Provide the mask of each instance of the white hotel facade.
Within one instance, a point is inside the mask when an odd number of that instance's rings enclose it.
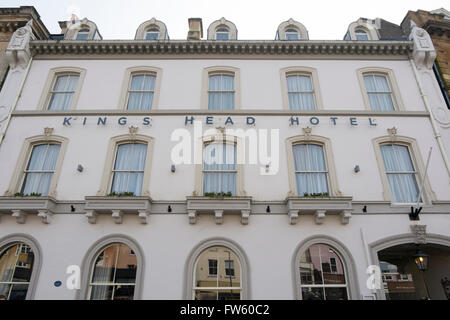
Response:
[[[428,33],[416,27],[402,39],[383,39],[383,20],[359,20],[351,24],[345,41],[309,40],[306,27],[292,19],[280,24],[275,41],[238,41],[236,25],[222,18],[211,24],[203,41],[201,19],[189,19],[188,40],[170,40],[165,24],[155,19],[140,24],[134,40],[103,40],[95,24],[87,19],[63,23],[61,39],[33,40],[29,25],[16,31],[6,51],[10,69],[0,96],[0,294],[9,299],[386,299],[448,299],[450,271],[450,115],[431,67],[436,54]],[[413,259],[419,250],[429,256],[427,270],[421,273]],[[421,189],[419,220],[410,220],[411,207],[415,206]],[[376,286],[366,285],[373,270],[382,281]],[[66,282],[76,286],[77,265],[80,269],[79,289],[70,289]],[[239,150],[246,150],[246,161],[240,161]],[[228,158],[222,165],[210,159]],[[381,266],[381,275],[371,266]]]

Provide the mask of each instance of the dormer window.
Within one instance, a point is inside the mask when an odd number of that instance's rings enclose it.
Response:
[[[90,30],[88,29],[83,29],[81,30],[77,33],[76,40],[87,40],[89,35]]]
[[[151,29],[147,30],[145,38],[147,40],[158,40],[159,34],[159,30],[156,28],[149,28]]]
[[[229,40],[229,33],[228,29],[224,28],[218,28],[216,31],[216,40]]]
[[[367,32],[363,30],[359,29],[355,30],[355,32],[356,40],[361,41],[365,41],[369,40],[369,38]]]
[[[297,31],[297,30],[290,28],[285,31],[285,36],[286,40],[299,40],[299,35]]]

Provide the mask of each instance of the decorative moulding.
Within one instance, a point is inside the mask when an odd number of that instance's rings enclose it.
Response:
[[[326,215],[339,215],[342,224],[348,224],[352,214],[352,197],[336,197],[316,198],[294,197],[287,197],[286,202],[288,213],[289,221],[292,225],[296,224],[299,214],[310,215],[314,215],[315,224],[323,224]]]
[[[161,55],[173,54],[192,55],[209,54],[232,55],[250,54],[263,55],[362,55],[366,56],[375,55],[379,58],[384,55],[407,55],[413,52],[413,41],[365,41],[359,42],[334,40],[330,41],[316,40],[307,40],[299,42],[277,41],[265,41],[261,40],[251,41],[240,41],[232,40],[220,41],[216,40],[182,41],[169,40],[154,42],[142,40],[92,40],[84,42],[76,41],[35,40],[30,42],[30,49],[33,54],[58,55],[107,55],[116,54]]]
[[[427,240],[426,225],[415,224],[411,224],[410,227],[411,231],[415,238],[414,241],[417,244],[423,244],[427,243]]]
[[[9,213],[15,218],[17,223],[22,224],[26,223],[28,215],[35,214],[41,219],[42,223],[47,224],[51,223],[51,218],[54,212],[56,204],[56,200],[51,197],[0,197],[0,212]]]
[[[85,209],[86,213],[85,216],[90,224],[96,224],[98,215],[101,214],[110,214],[116,224],[122,224],[124,214],[137,214],[140,220],[141,224],[147,224],[151,210],[151,205],[152,201],[151,198],[143,196],[133,197],[114,197],[93,196],[89,197],[85,197]]]
[[[197,216],[200,214],[214,214],[216,224],[223,224],[223,214],[241,214],[241,223],[246,226],[249,222],[249,217],[251,213],[251,197],[233,197],[215,198],[194,196],[186,198],[187,204],[187,211],[190,224],[195,224],[197,221]]]

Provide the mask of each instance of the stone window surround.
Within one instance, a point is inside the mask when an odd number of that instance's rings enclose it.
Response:
[[[332,247],[341,259],[344,269],[345,277],[346,275],[347,292],[349,300],[356,300],[360,299],[360,296],[355,262],[350,252],[342,242],[326,235],[315,235],[304,240],[296,247],[292,262],[294,297],[298,300],[302,300],[300,269],[300,258],[307,249],[313,245],[318,244],[324,244]]]
[[[95,260],[100,252],[110,245],[117,243],[126,245],[132,249],[136,256],[138,268],[137,266],[134,295],[134,300],[139,300],[142,296],[142,285],[144,282],[145,258],[143,252],[144,252],[136,241],[132,238],[126,235],[118,234],[113,234],[102,238],[96,242],[89,248],[82,261],[81,274],[81,281],[80,290],[77,290],[76,300],[84,300],[88,299],[90,281],[94,267]]]
[[[151,111],[158,108],[160,91],[161,86],[162,72],[163,72],[161,68],[154,67],[150,66],[135,66],[126,69],[125,72],[121,89],[121,96],[120,94],[118,109],[127,110],[129,92],[129,88],[133,75],[142,74],[150,74],[156,76],[155,83],[154,94],[153,96],[152,107]]]
[[[289,104],[288,92],[287,83],[287,76],[292,75],[305,75],[310,77],[314,95],[315,106],[315,110],[319,110],[323,109],[323,105],[321,92],[317,69],[311,67],[299,66],[293,66],[291,67],[287,67],[280,70],[281,88],[282,99],[283,109],[287,110],[291,110]]]
[[[152,160],[154,138],[149,136],[144,135],[132,134],[125,134],[110,138],[109,144],[107,148],[107,153],[103,172],[100,187],[96,195],[99,196],[107,196],[111,188],[112,180],[112,171],[115,161],[118,145],[122,144],[131,143],[143,143],[147,145],[147,151],[144,171],[142,196],[150,196],[149,186],[150,184],[150,176]]]
[[[11,234],[4,237],[0,238],[0,253],[13,245],[19,243],[23,243],[31,247],[34,254],[34,260],[32,273],[27,291],[26,300],[33,300],[35,295],[36,288],[38,277],[40,273],[42,265],[42,250],[39,244],[32,236],[26,234],[14,233],[16,234]]]
[[[146,34],[148,30],[154,28],[159,30],[158,39],[156,40],[166,40],[167,36],[167,28],[165,24],[161,21],[155,19],[155,18],[151,18],[153,19],[144,22],[140,25],[139,26],[136,32],[135,39],[136,40],[145,40],[146,38]]]
[[[210,66],[212,67],[207,67],[203,69],[202,82],[201,105],[201,109],[208,110],[208,106],[209,76],[212,75],[222,74],[229,75],[234,75],[234,110],[238,110],[241,109],[240,102],[241,98],[240,81],[240,69],[235,67],[229,66]],[[213,111],[218,111],[216,110],[210,110]]]
[[[88,35],[87,40],[93,40],[96,32],[97,32],[97,27],[95,23],[91,21],[86,18],[84,18],[77,27],[71,28],[69,28],[64,36],[65,41],[66,40],[76,40],[79,31],[84,30],[84,29],[89,30],[89,34]]]
[[[230,21],[229,21],[222,17],[222,18],[211,23],[207,31],[207,39],[210,40],[215,40],[216,38],[216,33],[217,29],[224,28],[228,29],[229,33],[229,40],[237,40],[237,29],[234,23]],[[223,41],[227,41],[227,40],[223,40]]]
[[[200,150],[198,149],[194,151],[201,155],[201,163],[195,163],[195,180],[193,196],[203,196],[203,153],[206,145],[210,143],[220,142],[230,144],[234,144],[236,147],[236,191],[236,196],[247,196],[244,187],[244,164],[239,162],[241,152],[245,152],[246,151],[241,149],[244,147],[243,140],[241,137],[222,134],[216,133],[218,134],[204,136],[199,138],[200,141],[196,145],[202,149]]]
[[[193,275],[198,257],[207,249],[214,246],[222,246],[231,249],[239,259],[241,266],[241,300],[247,300],[251,299],[250,294],[250,266],[244,250],[240,246],[240,245],[233,241],[225,238],[213,238],[204,240],[198,244],[195,248],[191,250],[187,257],[185,265],[185,270],[184,293],[183,300],[193,300],[193,283],[194,279]]]
[[[396,144],[408,147],[409,153],[414,167],[417,173],[416,176],[416,181],[419,189],[420,187],[422,178],[425,168],[417,141],[413,138],[395,135],[393,136],[384,136],[373,139],[372,141],[381,179],[383,191],[383,197],[385,201],[390,201],[391,205],[411,207],[411,203],[395,203],[393,202],[389,183],[387,177],[383,159],[381,152],[380,146],[386,144]],[[428,177],[426,177],[422,196],[424,205],[431,205],[433,200],[436,200],[436,196],[431,187]]]
[[[394,107],[394,111],[405,111],[405,109],[403,101],[399,87],[393,70],[388,68],[376,67],[366,67],[357,69],[357,76],[364,101],[365,109],[374,111],[371,107],[364,80],[364,76],[369,74],[376,75],[380,75],[386,77],[386,78],[391,90],[391,95]]]
[[[60,144],[60,149],[54,172],[47,196],[55,198],[57,194],[56,189],[63,162],[69,139],[61,136],[51,135],[39,135],[25,139],[20,152],[7,190],[4,195],[7,196],[12,196],[21,189],[25,178],[24,171],[30,159],[32,151],[34,146],[42,144],[55,143]]]
[[[356,41],[356,36],[355,31],[358,30],[362,30],[366,32],[369,41],[374,41],[379,40],[379,38],[377,30],[371,23],[365,22],[363,20],[359,19],[359,20],[350,24],[348,30],[350,37],[350,39]]]
[[[58,76],[72,74],[78,74],[79,76],[77,87],[74,94],[72,98],[72,102],[69,110],[75,109],[77,104],[86,73],[86,69],[75,67],[58,67],[50,69],[45,83],[43,89],[41,96],[38,103],[37,110],[48,110],[49,103],[51,98],[51,93],[50,93],[53,88],[55,83]]]
[[[287,20],[289,21],[285,21],[281,23],[278,27],[277,32],[279,39],[280,40],[286,40],[286,30],[289,29],[295,29],[298,33],[299,37],[299,40],[308,40],[309,38],[308,32],[305,26],[299,22],[292,19]]]
[[[339,190],[334,162],[334,158],[330,139],[321,136],[313,135],[298,135],[286,139],[286,145],[290,190],[287,196],[296,197],[298,196],[295,174],[295,167],[293,150],[293,146],[297,144],[317,144],[323,146],[324,157],[328,172],[327,176],[329,191],[329,196],[334,197],[342,196],[341,190]]]

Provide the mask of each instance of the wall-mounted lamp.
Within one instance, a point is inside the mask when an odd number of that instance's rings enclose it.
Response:
[[[174,164],[172,164],[171,167],[171,171],[173,174],[176,170],[176,168]]]
[[[358,165],[357,164],[354,168],[354,172],[356,173],[360,172],[360,166]]]
[[[82,172],[83,172],[84,169],[82,165],[80,163],[77,167],[77,171]]]

